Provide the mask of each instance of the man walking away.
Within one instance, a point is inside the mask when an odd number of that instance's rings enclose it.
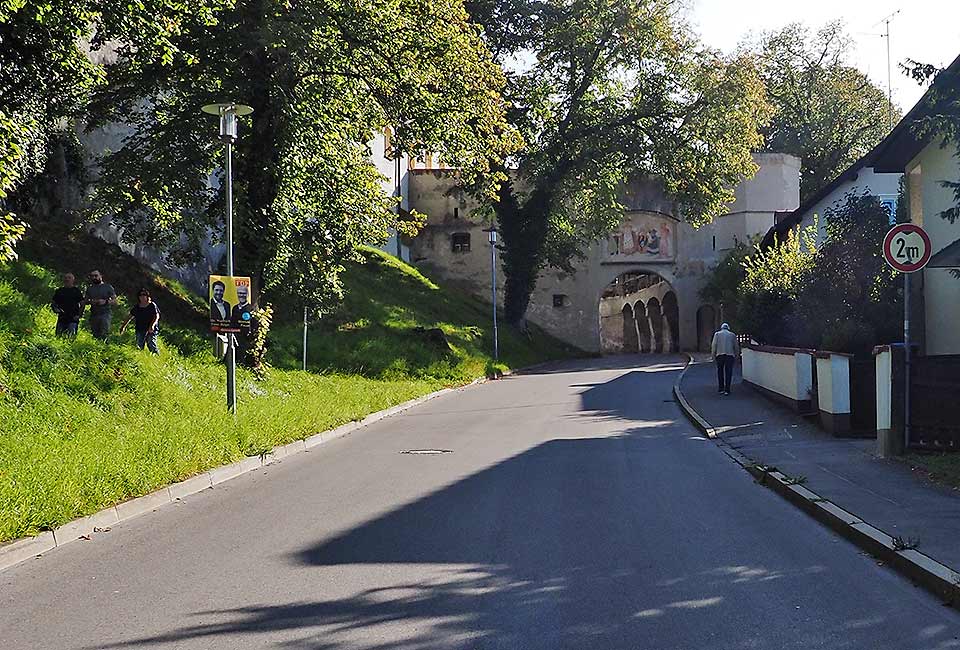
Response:
[[[112,316],[111,307],[117,304],[117,297],[113,286],[103,282],[102,275],[99,270],[93,270],[89,277],[91,285],[87,287],[85,303],[91,305],[90,314],[90,325],[93,336],[98,339],[106,341],[110,331]]]
[[[128,316],[121,326],[120,332],[122,335],[130,321],[134,319],[137,346],[141,351],[146,346],[151,353],[155,354],[159,353],[157,344],[158,324],[160,317],[160,313],[156,304],[152,302],[150,291],[142,287],[138,293],[137,304],[132,307]]]
[[[715,333],[712,340],[712,354],[717,367],[719,390],[720,394],[729,395],[734,365],[739,352],[739,342],[735,333],[731,332],[728,323],[723,323],[720,330]]]
[[[75,276],[71,273],[64,273],[63,278],[63,285],[54,292],[51,305],[52,309],[57,315],[56,336],[73,336],[77,334],[79,322],[82,314],[84,296],[81,290],[75,286]]]

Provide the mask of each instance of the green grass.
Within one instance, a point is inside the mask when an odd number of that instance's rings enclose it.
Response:
[[[443,291],[412,268],[378,252],[366,250],[366,263],[348,268],[344,305],[312,328],[308,372],[299,371],[301,330],[296,323],[276,324],[270,352],[274,368],[263,382],[241,369],[238,376],[239,419],[231,419],[224,408],[224,369],[211,357],[206,335],[196,326],[203,323],[203,302],[181,287],[133,266],[130,258],[118,257],[127,273],[141,273],[136,279],[100,259],[98,265],[107,276],[127,278],[132,286],[150,281],[163,313],[160,356],[155,357],[134,349],[132,331],[103,345],[82,331],[75,341],[52,336],[55,317],[46,305],[57,279],[50,267],[21,261],[0,267],[0,541],[30,535],[197,473],[342,424],[443,387],[464,384],[490,371],[488,307],[465,295]],[[502,338],[503,367],[516,367],[576,352],[539,333],[527,340],[506,331]],[[451,348],[431,342],[415,332],[416,327],[443,329]]]
[[[910,463],[911,467],[921,472],[931,480],[942,485],[956,489],[960,489],[960,454],[956,453],[910,453],[903,457],[904,462]]]

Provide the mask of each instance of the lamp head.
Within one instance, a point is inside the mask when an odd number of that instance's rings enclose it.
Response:
[[[220,116],[220,139],[226,143],[232,143],[236,141],[237,137],[237,117],[252,114],[253,108],[245,105],[230,102],[206,105],[202,107],[202,111],[209,114]]]

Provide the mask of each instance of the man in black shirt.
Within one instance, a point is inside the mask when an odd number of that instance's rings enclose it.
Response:
[[[78,326],[83,310],[83,294],[79,288],[75,286],[75,276],[71,273],[64,273],[63,278],[63,286],[57,289],[53,296],[51,306],[53,310],[57,315],[56,332],[57,336],[75,336],[78,330]]]
[[[120,332],[122,335],[130,321],[134,319],[137,347],[142,350],[146,346],[154,355],[159,353],[157,342],[158,324],[160,317],[160,313],[156,304],[152,302],[149,290],[142,287],[138,293],[138,302],[131,309],[127,318],[121,326]]]

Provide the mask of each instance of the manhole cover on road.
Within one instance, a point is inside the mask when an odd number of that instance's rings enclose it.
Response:
[[[399,452],[402,454],[425,455],[436,455],[441,454],[452,453],[452,450],[442,449],[410,449]]]

